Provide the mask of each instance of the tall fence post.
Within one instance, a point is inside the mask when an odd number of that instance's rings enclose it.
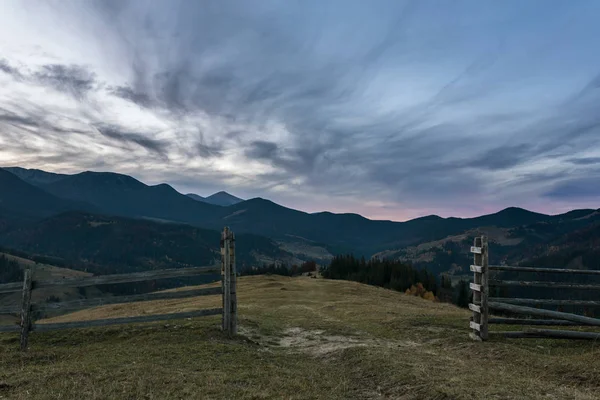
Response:
[[[488,260],[489,253],[487,237],[483,236],[475,238],[473,247],[471,247],[471,251],[474,255],[474,263],[470,268],[474,275],[474,282],[469,285],[473,293],[473,303],[469,304],[469,309],[473,311],[473,316],[469,326],[473,330],[470,334],[471,338],[478,341],[487,340],[488,336]]]
[[[222,234],[221,241],[221,254],[222,258],[221,262],[222,268],[222,285],[223,307],[222,329],[229,335],[231,334],[231,285],[230,287],[231,280],[230,243],[229,228],[225,227]]]
[[[482,280],[481,303],[481,316],[480,325],[481,329],[480,334],[482,340],[488,340],[488,324],[489,310],[488,306],[489,286],[489,250],[488,239],[485,235],[481,237],[482,243]]]
[[[230,329],[229,331],[231,335],[236,335],[237,333],[237,279],[235,255],[235,237],[233,232],[229,232],[229,248],[230,276]]]
[[[31,304],[32,286],[33,270],[30,268],[26,268],[24,271],[24,279],[22,295],[21,316],[21,332],[20,343],[21,351],[26,351],[28,346],[28,338],[31,327]]]

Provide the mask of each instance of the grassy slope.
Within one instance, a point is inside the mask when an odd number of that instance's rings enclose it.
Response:
[[[62,268],[40,263],[36,264],[34,261],[4,253],[0,253],[0,256],[4,255],[9,259],[17,261],[22,266],[35,267],[36,271],[36,279],[43,280],[70,278],[88,276],[92,275],[85,272]],[[59,287],[57,288],[43,288],[34,291],[32,297],[33,303],[40,303],[50,296],[58,297],[62,301],[74,300],[80,298],[78,288],[67,288]],[[21,292],[4,295],[0,295],[0,306],[12,306],[21,304]],[[14,324],[19,318],[16,316],[4,315],[0,315],[0,324]],[[99,295],[98,291],[93,288],[86,289],[93,295]]]
[[[452,399],[500,398],[593,399],[600,389],[600,346],[589,342],[538,340],[494,340],[483,344],[470,341],[467,336],[468,312],[446,304],[436,304],[395,292],[350,282],[302,278],[266,277],[241,277],[239,284],[240,337],[230,340],[223,337],[219,330],[220,317],[209,317],[187,321],[32,334],[30,351],[25,354],[18,353],[18,337],[13,334],[0,334],[0,397],[15,399],[49,398],[80,399],[122,398],[127,399],[230,398],[343,399],[353,398]],[[177,312],[218,305],[220,298],[216,296],[121,306],[110,306],[60,317],[54,320],[69,320],[134,315],[155,312]]]

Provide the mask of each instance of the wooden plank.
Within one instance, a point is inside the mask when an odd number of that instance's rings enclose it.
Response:
[[[469,284],[470,287],[473,292],[473,304],[481,304],[481,295],[482,273],[474,273],[474,282]],[[473,265],[478,266],[482,266],[482,259],[481,250],[482,242],[481,237],[475,237],[474,240],[473,246],[470,250],[474,253],[473,258]],[[471,325],[474,322],[478,327],[481,321],[481,314],[477,312],[473,312],[472,318],[470,323],[470,328],[474,330],[472,330],[472,334],[478,336],[481,340],[481,334],[479,329],[474,329]]]
[[[0,307],[0,315],[9,314],[11,315],[20,314],[21,310],[21,306],[7,306],[3,307]]]
[[[600,340],[600,333],[592,332],[586,332],[562,330],[552,330],[530,329],[532,330],[522,331],[494,332],[494,334],[509,338],[543,338],[566,339],[597,340]]]
[[[553,273],[576,274],[600,275],[600,270],[593,270],[571,269],[548,268],[526,267],[515,266],[495,265],[490,265],[489,268],[491,270],[506,271],[521,272],[544,273]]]
[[[222,308],[214,308],[188,312],[145,316],[121,318],[73,322],[59,323],[37,324],[33,325],[33,331],[41,332],[53,330],[64,329],[87,328],[126,324],[143,323],[170,320],[174,320],[222,314]]]
[[[556,282],[530,281],[513,281],[495,280],[491,280],[488,284],[495,286],[515,286],[538,287],[543,287],[561,289],[569,289],[592,290],[600,290],[600,285],[586,284],[575,284]]]
[[[0,325],[0,332],[20,332],[21,330],[21,329],[20,325],[16,324],[14,325]]]
[[[482,273],[482,267],[480,266],[474,265],[470,265],[470,271],[476,273]]]
[[[481,241],[482,257],[481,270],[482,268],[481,279],[482,279],[481,284],[482,289],[481,292],[481,299],[480,306],[481,304],[480,323],[481,327],[480,332],[480,336],[484,341],[488,339],[488,278],[489,252],[488,239],[486,236],[482,236]]]
[[[469,309],[474,312],[479,313],[481,313],[481,307],[477,305],[473,304],[469,304]]]
[[[499,298],[495,297],[490,299],[490,301],[500,302],[508,304],[523,304],[546,305],[556,305],[579,306],[583,306],[600,307],[600,301],[580,300],[565,300],[543,299],[517,298]]]
[[[470,252],[473,253],[477,254],[481,254],[481,247],[477,246],[473,246],[470,248]]]
[[[237,283],[235,253],[235,237],[233,232],[230,232],[230,274],[230,298],[231,302],[230,311],[230,335],[237,335],[237,289],[236,287]]]
[[[538,319],[520,318],[489,318],[488,323],[492,324],[515,325],[534,325],[557,326],[582,326],[581,324],[574,322],[570,321],[558,320]]]
[[[33,305],[32,310],[38,312],[52,310],[75,310],[84,308],[101,306],[106,305],[159,300],[178,299],[200,296],[221,294],[221,286],[214,288],[208,288],[192,290],[167,292],[151,293],[136,295],[132,295],[75,300],[67,302],[49,303]]]
[[[223,302],[223,329],[227,335],[231,335],[231,285],[230,287],[231,279],[230,247],[229,238],[229,228],[225,227],[222,234],[223,239],[224,253],[223,257],[224,269],[223,292],[224,299]]]
[[[482,288],[480,284],[470,283],[469,286],[472,291],[476,292],[480,292],[482,291],[481,287]]]
[[[60,279],[44,281],[35,281],[34,285],[36,289],[40,288],[55,287],[84,287],[108,284],[114,284],[136,282],[161,279],[200,275],[212,272],[218,273],[218,267],[211,266],[209,267],[197,267],[170,269],[147,271],[136,273],[124,274],[106,275],[82,278]]]
[[[33,271],[30,267],[24,270],[24,277],[22,297],[21,316],[21,325],[20,345],[21,351],[27,350],[29,333],[31,329],[31,301],[32,289]]]
[[[508,304],[497,302],[489,302],[488,306],[492,309],[511,312],[519,314],[528,315],[539,316],[564,320],[580,323],[584,325],[596,326],[600,326],[600,319],[591,318],[573,314],[548,310]]]
[[[21,282],[14,282],[10,283],[0,284],[0,294],[2,294],[13,293],[22,291],[23,287],[23,283]]]
[[[480,331],[481,329],[481,328],[480,324],[476,323],[477,322],[470,321],[470,328],[475,330]]]

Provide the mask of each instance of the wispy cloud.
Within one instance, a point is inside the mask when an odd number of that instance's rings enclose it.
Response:
[[[49,169],[110,169],[135,175],[151,182],[170,181],[183,191],[205,192],[228,188],[243,197],[258,195],[313,211],[323,208],[362,212],[399,219],[423,213],[472,215],[483,207],[526,206],[552,211],[553,200],[562,208],[567,188],[573,207],[590,203],[591,197],[578,188],[590,175],[600,156],[599,75],[600,55],[589,51],[600,31],[593,16],[600,8],[595,1],[548,5],[545,1],[495,3],[407,1],[257,2],[231,0],[202,2],[133,1],[75,3],[57,8],[42,4],[33,12],[48,36],[43,38],[23,27],[12,52],[0,53],[0,82],[6,89],[0,99],[7,112],[0,114],[0,160],[19,161]],[[18,3],[8,6],[6,16],[27,16]],[[36,47],[44,40],[64,43],[63,49]],[[59,17],[72,22],[70,30],[50,22]]]

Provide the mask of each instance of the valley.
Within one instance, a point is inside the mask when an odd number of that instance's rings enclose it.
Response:
[[[129,176],[112,173],[84,172],[72,176],[18,168],[0,169],[0,245],[29,253],[54,257],[70,263],[76,269],[98,273],[112,273],[132,270],[201,265],[215,262],[218,256],[215,244],[222,226],[229,226],[239,237],[238,258],[241,269],[264,264],[282,263],[290,266],[310,259],[326,266],[334,255],[353,254],[358,257],[379,257],[396,259],[438,274],[444,273],[456,279],[466,275],[470,260],[469,247],[474,237],[483,234],[490,236],[492,263],[537,263],[546,267],[557,262],[582,268],[600,268],[594,257],[600,251],[597,241],[593,240],[600,224],[600,212],[592,209],[576,210],[560,215],[546,215],[512,207],[495,213],[474,218],[442,218],[434,215],[403,222],[371,220],[356,214],[308,213],[288,208],[262,198],[243,200],[223,192],[204,198],[181,194],[167,184],[149,186]]]

